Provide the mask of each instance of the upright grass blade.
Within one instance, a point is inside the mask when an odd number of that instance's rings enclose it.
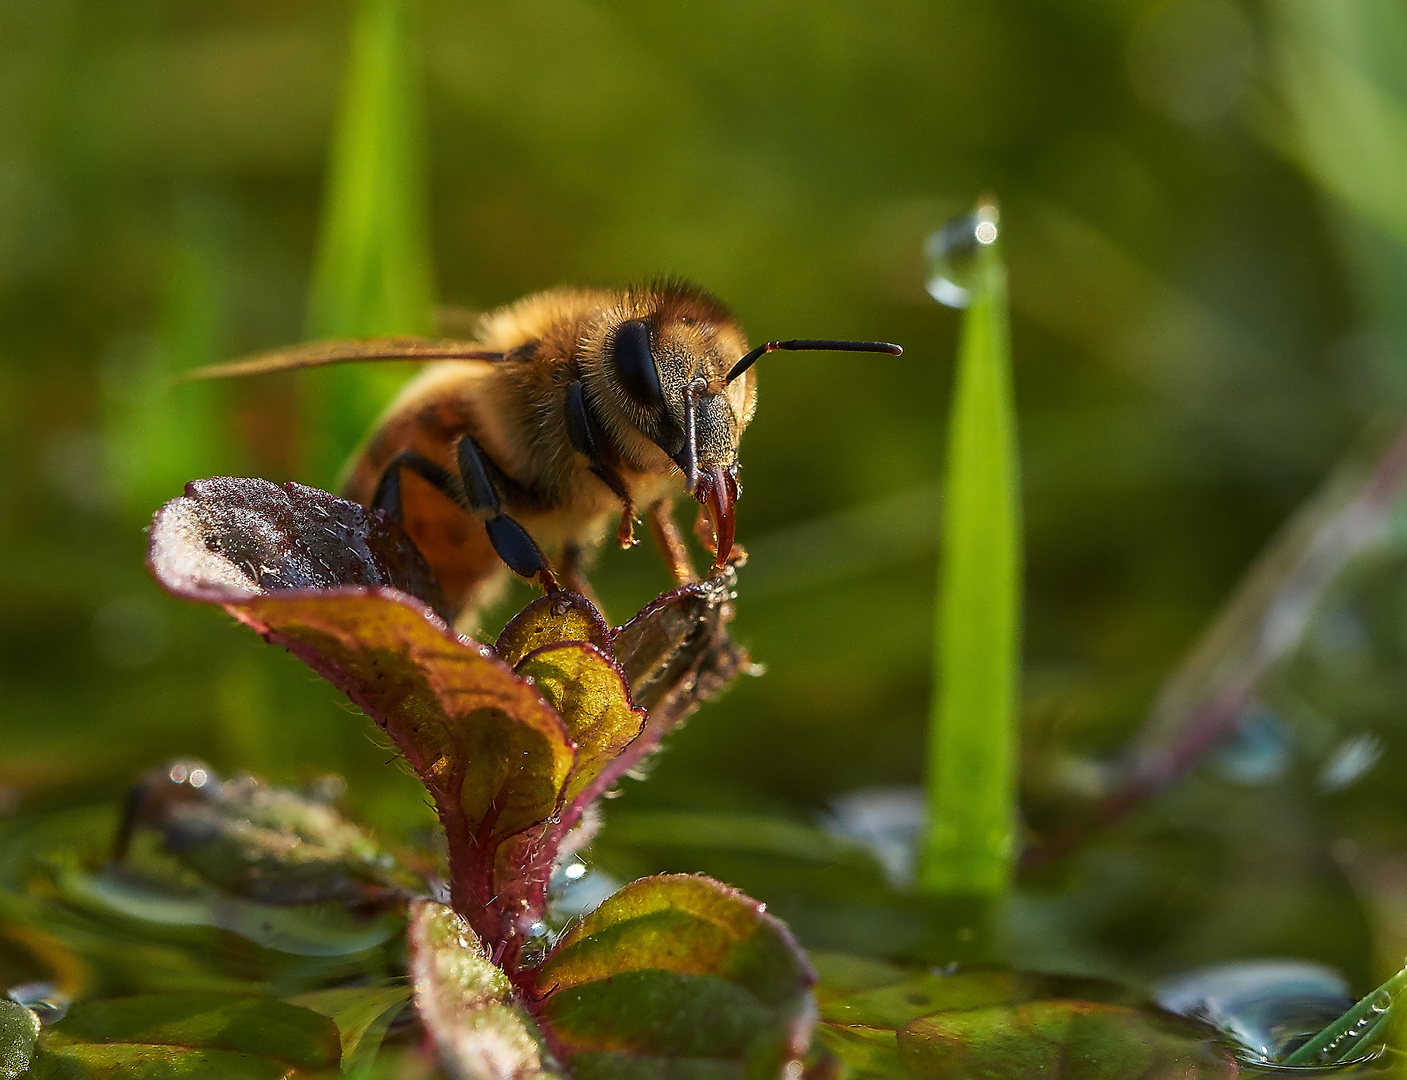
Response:
[[[433,271],[428,219],[421,76],[408,0],[358,0],[352,27],[349,63],[330,164],[325,207],[308,313],[308,334],[314,339],[429,332],[433,300]],[[310,449],[313,476],[327,484],[407,375],[399,365],[348,365],[306,376],[315,413],[308,430],[317,434]]]
[[[974,214],[950,224],[934,237],[929,250],[937,265],[928,289],[941,302],[965,307],[950,425],[937,614],[934,705],[931,718],[927,786],[928,818],[919,876],[920,887],[937,896],[980,899],[998,898],[1010,885],[1014,852],[1021,555],[1019,499],[1005,270],[999,250],[996,207],[983,203]]]
[[[1251,123],[1260,135],[1308,174],[1339,211],[1331,216],[1369,328],[1384,341],[1383,355],[1397,361],[1375,364],[1369,374],[1378,379],[1379,404],[1400,408],[1407,396],[1407,305],[1400,284],[1407,272],[1407,88],[1400,77],[1407,46],[1407,8],[1390,0],[1365,0],[1359,3],[1328,4],[1307,0],[1272,0],[1264,6],[1266,53],[1275,106],[1251,110]]]
[[[229,221],[222,205],[208,198],[188,196],[179,202],[152,337],[133,348],[115,350],[105,366],[105,446],[111,486],[122,508],[143,519],[192,473],[230,471],[235,452],[227,418],[229,388],[213,384],[173,386],[172,377],[179,372],[218,360],[223,349],[229,300],[229,285],[225,271],[230,251]],[[74,455],[75,494],[103,495],[98,455],[75,446]]]

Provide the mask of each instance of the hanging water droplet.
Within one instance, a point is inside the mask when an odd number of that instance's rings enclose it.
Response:
[[[970,289],[976,254],[981,248],[995,243],[999,234],[999,216],[995,203],[982,203],[975,211],[952,220],[930,235],[925,244],[925,254],[928,272],[926,289],[933,298],[944,305],[956,308],[966,307],[970,300]]]
[[[1374,1013],[1380,1014],[1385,1013],[1391,1008],[1393,1002],[1392,995],[1386,990],[1380,990],[1374,997],[1370,1003],[1370,1007]]]

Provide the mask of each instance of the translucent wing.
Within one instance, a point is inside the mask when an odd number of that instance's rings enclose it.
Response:
[[[385,337],[328,342],[316,342],[263,353],[241,360],[195,369],[178,375],[178,381],[197,380],[254,375],[307,368],[345,362],[457,360],[500,361],[505,353],[484,349],[468,342],[452,340],[438,340],[414,337]]]

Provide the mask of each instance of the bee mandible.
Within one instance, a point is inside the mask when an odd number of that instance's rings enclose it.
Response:
[[[711,523],[715,570],[725,566],[733,554],[739,440],[756,406],[755,360],[772,350],[827,350],[902,353],[889,343],[806,339],[772,341],[752,349],[737,322],[720,302],[695,286],[667,282],[616,290],[563,288],[537,293],[483,317],[472,342],[398,337],[308,344],[202,370],[199,377],[246,375],[355,361],[435,361],[402,389],[347,467],[342,486],[344,496],[397,518],[417,543],[466,628],[506,579],[504,568],[554,591],[560,578],[582,592],[582,552],[603,538],[615,513],[621,513],[617,536],[624,547],[632,544],[637,509],[643,509],[670,572],[678,583],[693,580],[693,568],[669,507],[681,487],[698,501]]]

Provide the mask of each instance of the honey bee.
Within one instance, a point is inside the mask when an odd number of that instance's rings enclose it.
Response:
[[[534,294],[482,318],[473,342],[398,337],[309,344],[201,370],[200,377],[243,375],[353,361],[435,360],[398,394],[347,468],[341,488],[344,496],[397,518],[421,550],[466,627],[512,571],[553,591],[561,580],[577,591],[586,591],[580,564],[583,552],[601,541],[618,511],[620,544],[631,546],[637,510],[643,509],[670,572],[678,583],[694,580],[694,571],[669,506],[681,489],[697,499],[713,528],[700,534],[715,553],[714,570],[741,556],[734,546],[739,440],[756,407],[755,360],[771,350],[827,350],[902,353],[888,343],[806,339],[773,341],[752,349],[737,322],[719,301],[696,287],[668,281],[618,290],[561,288]]]

